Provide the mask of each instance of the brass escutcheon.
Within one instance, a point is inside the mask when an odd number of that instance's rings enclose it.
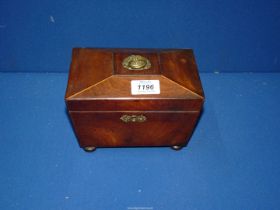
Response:
[[[151,65],[150,61],[146,58],[140,55],[130,55],[123,60],[122,65],[125,68],[129,70],[143,70],[148,69],[152,66]]]
[[[142,115],[122,115],[120,119],[122,121],[126,123],[133,122],[133,123],[136,122],[145,122],[147,120],[146,116]]]

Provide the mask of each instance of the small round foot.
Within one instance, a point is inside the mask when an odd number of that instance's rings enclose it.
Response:
[[[84,147],[84,149],[83,147],[84,151],[88,152],[92,152],[97,148],[95,147]]]
[[[171,147],[172,149],[177,151],[181,149],[182,149],[183,146],[175,145]]]

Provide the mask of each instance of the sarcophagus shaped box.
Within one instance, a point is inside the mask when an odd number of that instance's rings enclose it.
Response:
[[[178,149],[187,144],[199,117],[204,101],[204,96],[195,61],[193,51],[188,49],[109,49],[75,48],[72,55],[72,59],[65,99],[73,127],[81,147],[89,151],[93,150],[97,147],[124,147],[147,146],[169,146]]]

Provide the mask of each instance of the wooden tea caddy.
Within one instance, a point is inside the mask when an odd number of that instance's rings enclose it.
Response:
[[[65,99],[70,118],[80,146],[87,151],[92,151],[99,147],[127,147],[150,146],[169,146],[175,149],[179,149],[187,144],[199,118],[204,101],[204,95],[192,49],[106,49],[84,48],[73,48],[72,59]]]

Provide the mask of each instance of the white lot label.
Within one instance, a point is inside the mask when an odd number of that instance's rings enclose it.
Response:
[[[160,94],[160,84],[159,80],[132,80],[131,83],[131,94],[133,95],[137,95],[154,94]]]

